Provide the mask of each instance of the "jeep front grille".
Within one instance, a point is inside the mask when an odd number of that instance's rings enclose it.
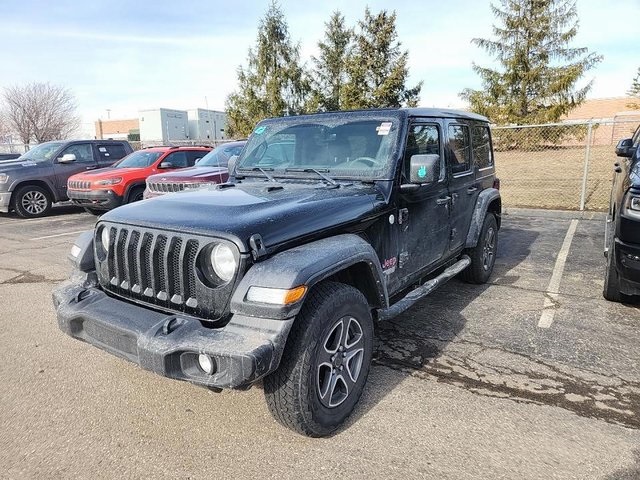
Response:
[[[219,318],[226,306],[228,299],[222,295],[225,288],[213,289],[203,284],[197,277],[197,260],[200,250],[216,240],[210,238],[107,223],[103,228],[109,228],[110,245],[106,255],[96,254],[100,283],[104,289],[118,295],[160,307],[168,310],[182,312],[208,319]],[[100,242],[96,235],[96,245]]]
[[[201,183],[171,182],[149,182],[147,185],[148,190],[155,193],[172,193],[182,191],[186,189],[194,189],[199,187],[203,184]]]
[[[89,190],[91,186],[91,181],[90,181],[69,180],[68,184],[68,188],[70,189],[79,190]]]

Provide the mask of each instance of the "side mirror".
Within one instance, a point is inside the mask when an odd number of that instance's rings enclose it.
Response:
[[[76,157],[75,154],[71,154],[67,153],[57,159],[58,163],[64,164],[71,163],[76,161]]]
[[[171,162],[165,161],[166,162],[162,162],[159,166],[160,169],[169,169],[174,168],[174,166]]]
[[[622,157],[632,157],[635,149],[633,147],[633,141],[630,137],[619,141],[616,147],[615,152],[617,156]]]
[[[417,155],[413,155],[410,159],[410,177],[409,179],[411,184],[427,184],[437,182],[440,176],[440,155],[436,154],[419,154]]]
[[[234,155],[229,158],[227,166],[229,176],[234,176],[235,174],[235,170],[238,158],[239,158],[238,155]]]

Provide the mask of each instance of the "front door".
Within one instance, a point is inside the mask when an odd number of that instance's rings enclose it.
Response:
[[[69,177],[75,174],[89,170],[96,169],[98,165],[93,155],[92,146],[90,143],[81,143],[71,145],[57,154],[57,158],[54,161],[54,166],[56,181],[56,186],[60,198],[67,198],[67,181]],[[57,160],[66,154],[72,154],[76,157],[75,161],[68,163],[59,163]]]
[[[450,210],[451,218],[450,251],[456,251],[464,247],[472,216],[480,188],[477,182],[472,157],[470,134],[470,125],[456,120],[447,122],[447,139],[446,156],[451,178],[449,184],[451,201]]]
[[[442,125],[425,119],[415,121],[410,125],[403,161],[403,183],[409,183],[409,161],[413,155],[437,154],[441,157],[439,181],[423,185],[414,190],[401,191],[397,221],[400,234],[400,247],[398,265],[404,285],[413,281],[426,269],[441,260],[448,250],[450,226],[449,221],[449,208],[450,198],[447,185],[447,177],[444,165]]]

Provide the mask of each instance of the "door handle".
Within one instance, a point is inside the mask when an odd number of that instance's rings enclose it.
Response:
[[[85,170],[92,170],[98,168],[95,166],[89,166],[85,167]]]
[[[447,197],[440,198],[436,200],[437,205],[444,205],[448,204],[451,199],[451,197],[449,196],[445,196]]]
[[[478,188],[476,187],[470,187],[467,190],[467,192],[468,194],[472,194],[478,190]]]

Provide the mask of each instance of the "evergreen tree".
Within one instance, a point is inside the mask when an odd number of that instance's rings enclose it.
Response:
[[[311,80],[313,91],[311,102],[316,109],[328,111],[340,110],[340,98],[343,87],[346,81],[346,62],[348,57],[350,44],[353,34],[352,30],[345,27],[345,17],[336,10],[331,16],[329,22],[325,23],[326,29],[324,39],[318,43],[320,54],[318,58],[312,57],[314,65]]]
[[[491,4],[492,12],[500,24],[493,26],[494,39],[473,39],[473,43],[484,49],[495,57],[501,67],[494,69],[473,65],[473,69],[482,79],[484,90],[465,89],[460,96],[469,102],[472,110],[487,116],[494,122],[501,124],[529,124],[555,122],[572,109],[583,102],[592,85],[592,81],[578,89],[577,84],[584,74],[602,60],[601,56],[588,52],[588,48],[571,48],[570,43],[576,35],[578,27],[575,0],[499,0],[499,6]]]
[[[627,106],[633,108],[640,109],[640,67],[639,67],[636,75],[632,82],[630,89],[627,92],[628,95],[633,98],[634,101],[630,102]]]
[[[412,88],[406,88],[408,73],[408,51],[401,51],[395,26],[396,14],[384,10],[374,16],[366,7],[364,20],[358,22],[359,30],[355,35],[353,50],[347,61],[346,70],[348,79],[341,92],[340,107],[344,109],[415,106],[419,98],[422,82]]]
[[[227,97],[227,135],[231,137],[248,136],[257,122],[268,117],[301,113],[309,88],[300,59],[299,44],[293,44],[290,38],[287,24],[283,12],[274,0],[259,24],[256,48],[249,50],[247,68],[239,67],[238,72],[239,90]]]

